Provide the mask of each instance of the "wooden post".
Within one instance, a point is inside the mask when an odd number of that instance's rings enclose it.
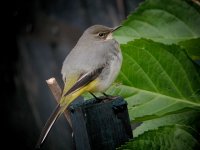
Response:
[[[113,100],[108,100],[100,103],[96,100],[90,100],[83,103],[76,104],[72,104],[70,108],[71,114],[71,118],[72,126],[76,148],[76,150],[113,150],[126,142],[133,137],[127,108],[127,103],[120,97],[118,97]]]
[[[132,131],[129,118],[127,107],[127,103],[121,97],[117,97],[111,100],[111,99],[105,97],[101,97],[101,101],[94,99],[79,103],[75,102],[70,106],[69,110],[65,110],[65,116],[73,130],[73,136],[75,144],[76,150],[113,150],[128,141],[128,140],[133,138]],[[58,84],[55,79],[56,78],[52,78],[46,81],[57,102],[59,102],[61,95],[61,90]]]
[[[54,96],[54,97],[58,104],[59,102],[61,97],[62,91],[55,78],[53,77],[47,80],[46,81],[51,91]],[[70,114],[68,110],[65,110],[64,114],[66,119],[67,119],[68,123],[69,123],[70,127],[72,127],[70,118]]]

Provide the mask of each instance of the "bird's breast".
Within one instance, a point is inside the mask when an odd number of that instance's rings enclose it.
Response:
[[[118,55],[112,55],[107,61],[105,65],[105,67],[102,72],[98,78],[100,79],[99,85],[97,85],[97,89],[96,87],[97,92],[101,92],[106,90],[114,81],[118,75],[120,71],[122,63],[122,55],[120,50],[117,54]]]

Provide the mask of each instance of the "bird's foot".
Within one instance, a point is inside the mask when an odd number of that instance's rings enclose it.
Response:
[[[117,98],[118,98],[118,96],[114,96],[106,94],[107,93],[101,93],[107,98],[105,99],[113,100]]]

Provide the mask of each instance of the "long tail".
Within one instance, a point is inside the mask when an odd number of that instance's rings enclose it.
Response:
[[[43,143],[47,136],[50,130],[57,119],[62,113],[63,112],[59,104],[58,104],[53,112],[47,121],[44,127],[45,128],[43,128],[37,143],[36,146],[36,148],[40,148],[40,147]]]

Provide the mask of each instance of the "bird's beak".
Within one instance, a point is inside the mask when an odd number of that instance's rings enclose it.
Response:
[[[112,34],[112,33],[121,27],[122,27],[121,24],[120,26],[114,27],[108,35],[107,34],[106,40],[113,39]]]
[[[111,33],[122,27],[121,24],[120,26],[114,27],[111,32]]]

